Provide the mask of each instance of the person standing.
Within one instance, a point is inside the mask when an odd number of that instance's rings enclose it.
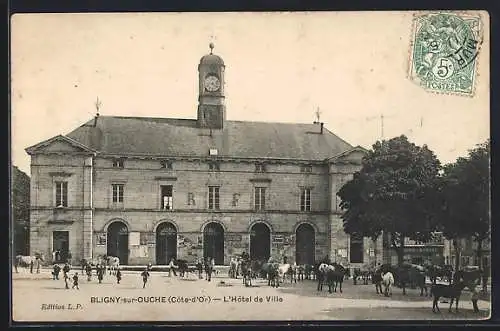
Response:
[[[67,262],[71,267],[72,265],[72,256],[71,251],[68,250],[67,257]]]
[[[41,261],[39,257],[36,257],[35,262],[36,269],[36,273],[38,274],[40,273],[40,269]]]
[[[32,275],[33,272],[34,262],[32,258],[30,261],[30,272]]]
[[[212,262],[212,261],[210,257],[207,257],[205,261],[205,267],[206,279],[209,283],[211,281],[212,267],[213,269]]]
[[[174,258],[171,258],[169,265],[169,276],[170,278],[172,273],[175,275],[173,276],[177,276],[175,269],[178,267],[175,264]]]
[[[199,279],[202,279],[203,278],[202,274],[203,270],[203,263],[201,258],[198,258],[196,266],[197,267]]]
[[[147,269],[147,267],[141,274],[141,275],[143,279],[143,288],[147,287],[146,286],[146,284],[150,275]]]
[[[91,281],[92,277],[92,268],[90,264],[88,262],[86,266],[85,265],[85,269],[87,276],[87,280],[90,281]]]
[[[97,276],[99,284],[100,283],[102,283],[104,273],[104,269],[102,265],[98,264],[96,267]]]
[[[120,284],[121,278],[122,280],[122,275],[120,270],[121,269],[117,268],[116,275],[117,280],[117,284]]]
[[[53,269],[53,279],[55,280],[59,280],[59,274],[61,270],[60,266],[58,264],[54,264]]]
[[[74,273],[76,274],[73,277],[73,284],[72,288],[73,290],[76,286],[76,290],[77,288],[79,291],[78,279],[78,273]]]
[[[476,288],[476,286],[475,285],[472,289],[471,294],[472,294],[471,299],[473,305],[474,313],[478,313],[479,312],[478,303],[479,296],[478,292]]]

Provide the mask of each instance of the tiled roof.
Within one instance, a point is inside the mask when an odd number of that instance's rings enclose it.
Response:
[[[91,148],[104,153],[124,155],[183,156],[208,156],[210,148],[217,148],[219,156],[242,158],[265,158],[311,160],[323,160],[354,148],[325,128],[320,135],[320,124],[271,123],[266,122],[226,121],[222,130],[211,130],[198,128],[196,120],[186,119],[156,118],[101,116],[97,120],[94,128],[95,118],[89,121],[67,135],[69,137]]]

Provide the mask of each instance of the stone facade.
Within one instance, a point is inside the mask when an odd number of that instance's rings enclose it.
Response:
[[[212,53],[201,58],[199,69],[198,119],[97,117],[65,136],[59,135],[26,149],[31,156],[31,253],[38,252],[57,260],[64,260],[69,250],[73,260],[87,259],[105,254],[118,254],[122,264],[166,263],[173,256],[191,261],[215,254],[219,264],[228,264],[231,257],[244,251],[281,260],[285,255],[291,263],[297,259],[315,261],[327,256],[349,265],[349,237],[343,231],[337,192],[361,166],[361,160],[367,151],[360,147],[353,147],[323,127],[323,123],[299,124],[227,121],[224,100],[224,61]],[[362,263],[374,260],[372,242],[365,240]],[[263,203],[262,209],[255,199]]]

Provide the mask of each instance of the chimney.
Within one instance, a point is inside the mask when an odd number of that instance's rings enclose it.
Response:
[[[320,133],[323,134],[323,130],[324,124],[322,121],[320,124]]]

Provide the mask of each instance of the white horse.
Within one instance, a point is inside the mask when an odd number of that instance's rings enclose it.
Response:
[[[393,274],[391,272],[387,272],[382,275],[382,283],[384,287],[384,294],[386,297],[391,296],[392,296],[392,286],[393,286],[395,282]]]

